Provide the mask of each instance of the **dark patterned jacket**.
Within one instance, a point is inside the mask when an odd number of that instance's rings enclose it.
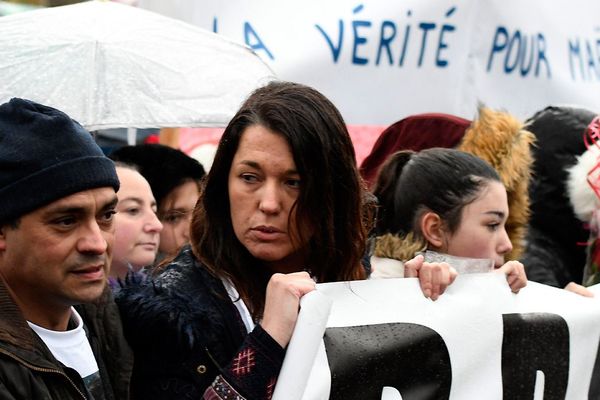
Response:
[[[187,245],[172,262],[155,278],[142,281],[131,279],[116,293],[116,300],[121,312],[126,336],[136,356],[132,381],[132,398],[137,399],[199,399],[203,397],[207,399],[270,399],[286,351],[258,325],[251,333],[247,333],[235,304],[231,301],[221,280],[208,273],[194,256]]]
[[[30,328],[19,309],[10,296],[4,284],[0,279],[0,399],[28,400],[33,399],[61,400],[78,399],[83,400],[90,399],[82,379],[76,371],[66,367],[57,360],[39,336]],[[133,361],[131,350],[124,339],[117,308],[113,301],[110,290],[106,289],[100,299],[95,303],[76,307],[84,322],[87,335],[98,365],[106,400],[127,400],[129,396],[129,383]]]

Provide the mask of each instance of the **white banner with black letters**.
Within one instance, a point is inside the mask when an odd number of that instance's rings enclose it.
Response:
[[[600,398],[600,290],[595,286],[596,298],[585,298],[563,290],[532,282],[518,294],[511,293],[503,275],[491,273],[459,276],[442,297],[434,302],[423,297],[416,279],[374,280],[320,284],[315,292],[305,296],[297,325],[275,391],[274,400],[297,400],[337,399],[352,400],[383,399],[387,400],[464,399],[570,399],[575,400]]]

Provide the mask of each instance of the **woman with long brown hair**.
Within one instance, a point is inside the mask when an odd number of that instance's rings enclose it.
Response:
[[[127,335],[136,355],[132,386],[134,398],[169,399],[194,398],[239,398],[270,398],[297,318],[300,298],[315,287],[315,282],[347,281],[367,277],[362,262],[373,204],[363,201],[367,197],[357,170],[353,146],[341,115],[331,102],[313,88],[294,83],[273,82],[252,93],[228,125],[222,137],[211,169],[203,185],[201,197],[194,211],[191,230],[191,245],[184,248],[157,278],[153,280],[127,286],[120,291],[117,298]]]

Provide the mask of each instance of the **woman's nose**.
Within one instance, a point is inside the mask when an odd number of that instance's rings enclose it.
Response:
[[[163,224],[160,221],[156,213],[152,211],[144,227],[144,229],[148,232],[161,232],[163,228]]]
[[[262,189],[260,195],[261,195],[260,199],[259,208],[263,213],[271,214],[278,213],[281,209],[281,198],[278,187],[275,183],[266,183]]]
[[[505,228],[503,228],[498,249],[498,253],[503,254],[503,255],[508,253],[512,251],[513,247],[512,243],[508,234]]]

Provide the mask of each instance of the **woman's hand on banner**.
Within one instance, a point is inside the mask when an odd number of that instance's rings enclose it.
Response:
[[[425,297],[429,298],[436,301],[449,285],[453,283],[457,275],[457,271],[446,262],[437,263],[439,262],[430,263],[424,262],[424,255],[418,255],[404,264],[404,277],[417,277],[420,283],[421,289]]]

